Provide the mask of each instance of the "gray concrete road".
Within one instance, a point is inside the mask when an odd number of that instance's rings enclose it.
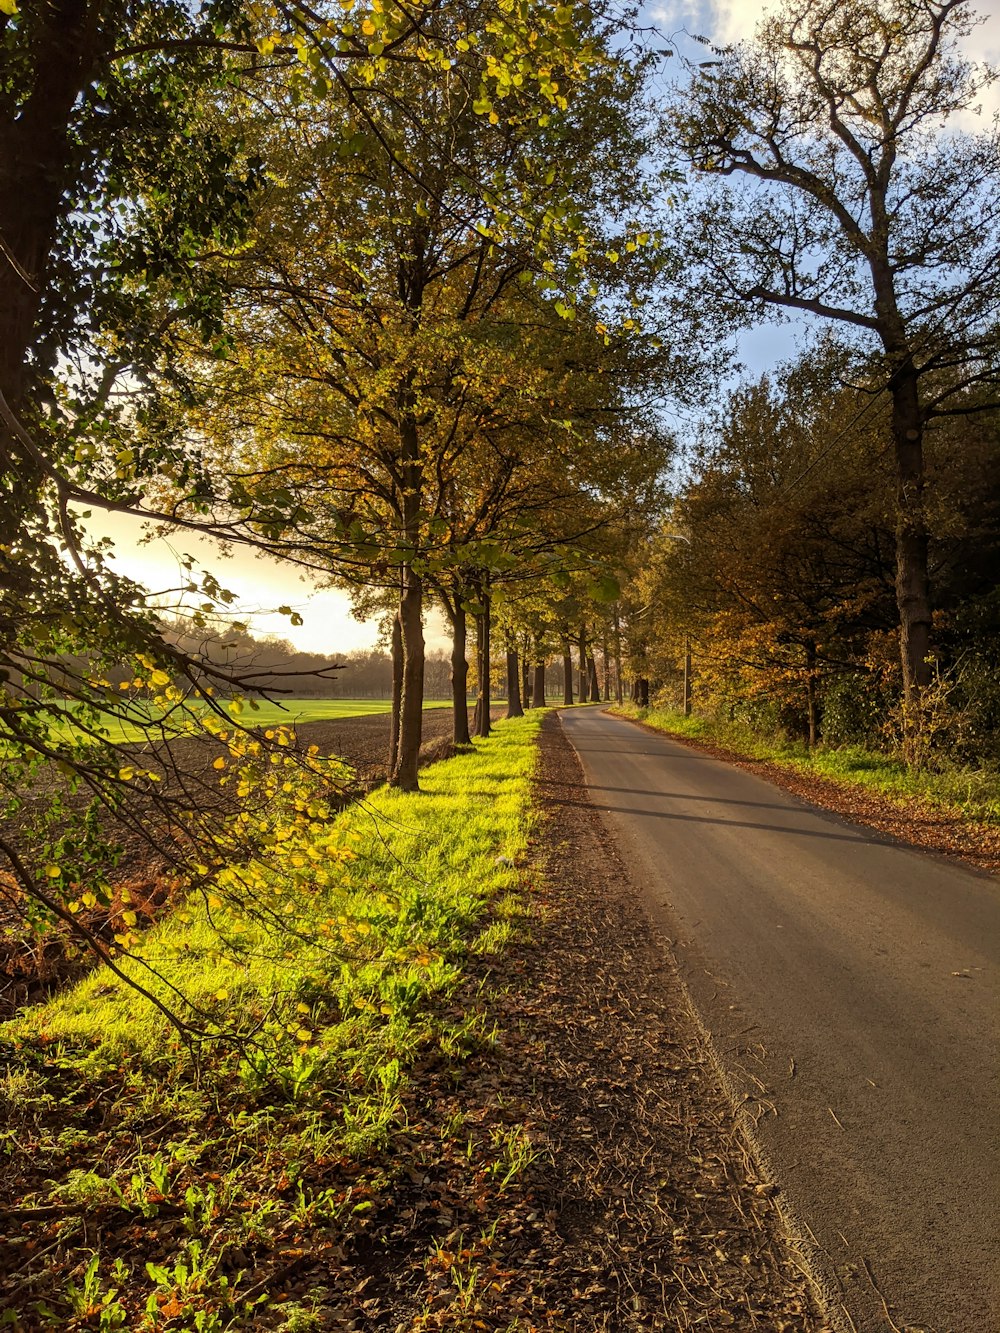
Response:
[[[935,1333],[999,1333],[1000,1319],[1000,1146],[998,956],[1000,949],[1000,884],[991,878],[896,844],[810,805],[746,772],[590,707],[562,712],[562,723],[582,760],[591,798],[604,816],[677,957],[683,977],[736,1093],[755,1120],[757,1141],[794,1223],[814,1247],[814,1261],[833,1313],[847,1331],[931,1330]]]

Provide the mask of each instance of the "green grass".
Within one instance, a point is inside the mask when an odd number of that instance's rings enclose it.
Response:
[[[189,1050],[157,1009],[103,966],[59,996],[0,1027],[0,1050],[8,1072],[0,1081],[1,1139],[27,1174],[21,1205],[65,1210],[59,1261],[26,1266],[38,1327],[68,1328],[74,1311],[107,1309],[106,1319],[81,1326],[223,1330],[260,1315],[260,1292],[221,1261],[228,1249],[275,1257],[290,1243],[324,1245],[338,1229],[361,1226],[394,1169],[393,1137],[415,1129],[406,1089],[417,1062],[458,1069],[471,1052],[489,1049],[495,1018],[485,995],[470,988],[466,971],[506,945],[526,911],[521,867],[533,825],[531,790],[541,716],[501,722],[489,739],[422,772],[420,794],[382,788],[286,855],[287,875],[263,875],[253,888],[258,911],[195,896],[149,931],[123,968],[184,1017],[240,1037]],[[532,1154],[494,1137],[469,1145],[469,1168],[506,1190]],[[123,1223],[98,1254],[86,1219],[106,1216],[110,1207]],[[160,1322],[162,1309],[183,1310],[185,1323]],[[181,1223],[162,1233],[161,1209]]]
[[[745,724],[695,715],[689,716],[667,709],[642,709],[629,704],[616,711],[674,735],[715,743],[748,757],[767,761],[850,786],[862,786],[901,803],[915,798],[960,811],[966,818],[989,823],[1000,822],[1000,774],[992,769],[946,765],[937,770],[911,771],[895,757],[858,746],[819,746],[811,753],[805,743],[760,735]]]
[[[346,854],[326,892],[304,898],[303,884],[313,872],[308,862],[301,870],[293,912],[278,909],[299,937],[293,951],[272,924],[272,895],[286,896],[282,882],[265,881],[258,896],[268,915],[261,919],[207,906],[198,898],[160,923],[146,935],[137,961],[122,966],[166,1003],[175,1004],[178,989],[187,998],[189,1011],[207,1010],[222,1029],[242,1010],[256,1015],[320,990],[347,1019],[350,1043],[374,1029],[385,1036],[381,1005],[408,1020],[411,1003],[398,997],[432,993],[452,980],[449,959],[493,896],[517,882],[515,869],[495,863],[499,855],[511,860],[523,853],[527,828],[527,787],[534,764],[536,719],[501,723],[496,735],[470,751],[428,768],[421,776],[421,793],[407,794],[384,787],[337,818],[321,843],[323,861]],[[103,1056],[162,1050],[170,1035],[163,1016],[101,968],[83,983],[11,1029],[18,1036],[42,1029],[50,1041],[70,1040],[77,1047],[93,1044]],[[344,1033],[325,1028],[322,1040],[340,1043]],[[430,956],[432,962],[413,964],[412,956]]]
[[[283,724],[291,725],[383,714],[391,710],[391,701],[381,699],[345,699],[289,698],[280,703],[263,700],[255,701],[256,707],[247,702],[240,719],[245,725],[269,727]],[[107,739],[116,744],[138,743],[146,739],[142,726],[124,721],[110,714],[104,714],[100,724],[107,732]],[[52,734],[62,740],[69,738],[75,730],[70,722],[51,726]],[[425,709],[447,708],[451,706],[450,700],[425,701]],[[148,716],[155,722],[160,714],[151,709]],[[133,702],[131,706],[133,710],[142,706]]]

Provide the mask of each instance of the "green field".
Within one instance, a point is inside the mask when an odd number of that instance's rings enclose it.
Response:
[[[247,700],[238,718],[242,725],[271,727],[284,724],[292,725],[388,713],[391,701],[383,699],[348,699],[290,698],[280,703],[259,700],[252,704]],[[146,737],[140,723],[131,724],[111,715],[105,715],[101,724],[111,742],[118,744],[126,744],[143,741]],[[51,727],[53,737],[64,741],[74,729],[69,721]],[[425,710],[450,707],[450,700],[431,700],[424,703]],[[151,721],[157,721],[155,710],[150,710]]]

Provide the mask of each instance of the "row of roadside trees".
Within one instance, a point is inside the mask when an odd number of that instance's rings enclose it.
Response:
[[[896,705],[906,756],[917,763],[933,720],[934,685],[959,623],[992,624],[986,580],[959,576],[970,541],[989,543],[998,375],[1000,155],[996,130],[954,129],[995,77],[961,55],[975,23],[967,0],[793,0],[747,44],[716,52],[664,98],[651,81],[665,51],[610,6],[522,0],[154,3],[143,0],[5,0],[0,5],[0,624],[0,729],[11,812],[42,775],[144,832],[189,821],[191,836],[170,845],[177,861],[214,832],[107,741],[107,716],[142,724],[150,701],[212,744],[252,744],[284,766],[283,737],[258,736],[228,695],[260,687],[253,675],[191,647],[233,600],[218,577],[188,561],[182,590],[193,633],[180,642],[144,589],[118,574],[81,514],[121,509],[276,556],[295,570],[350,590],[359,613],[386,616],[395,700],[390,781],[416,788],[429,608],[448,622],[456,742],[468,742],[469,658],[481,693],[473,730],[486,734],[491,661],[506,662],[509,696],[542,695],[545,663],[559,658],[579,697],[592,697],[598,659],[641,699],[669,673],[670,644],[693,643],[699,669],[735,692],[802,690],[814,739],[835,667],[846,680],[879,670],[886,714]],[[840,331],[805,363],[702,414],[701,452],[666,483],[678,444],[663,424],[664,401],[715,402],[721,340],[737,324],[788,311],[808,314]],[[0,845],[23,891],[58,915],[59,889],[97,871],[107,840],[86,823],[69,835],[57,794],[29,846]],[[250,822],[197,864],[257,854]]]

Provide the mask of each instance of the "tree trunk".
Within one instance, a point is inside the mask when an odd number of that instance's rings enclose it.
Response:
[[[604,702],[610,702],[611,697],[610,680],[610,668],[607,637],[605,636],[602,642],[602,659],[603,687],[602,696]]]
[[[526,709],[531,707],[531,687],[529,667],[526,655],[522,654],[521,661],[521,686],[523,705]]]
[[[465,746],[471,743],[468,712],[468,664],[466,655],[467,647],[467,614],[461,602],[461,588],[456,588],[452,621],[451,684],[453,719],[453,741],[456,746]]]
[[[809,749],[814,750],[818,742],[818,712],[816,670],[817,652],[815,643],[810,642],[805,645],[807,672],[806,682],[807,700],[807,733]]]
[[[512,649],[508,649],[506,654],[507,672],[507,693],[508,697],[507,718],[520,717],[524,715],[520,694],[520,681],[519,662],[517,652]]]
[[[643,677],[639,677],[637,681],[637,702],[640,707],[645,708],[649,708],[649,682],[647,678]]]
[[[587,658],[587,640],[585,623],[581,623],[578,638],[579,669],[578,674],[578,695],[581,703],[586,703],[589,689],[589,682]]]
[[[533,692],[532,696],[533,700],[532,706],[536,708],[545,708],[545,663],[544,658],[536,659],[534,670]]]
[[[623,688],[621,634],[620,621],[618,607],[616,602],[613,613],[613,619],[615,647],[616,698],[619,705],[623,704]]]
[[[904,756],[910,765],[919,761],[924,694],[932,679],[931,642],[932,623],[928,563],[928,538],[924,501],[923,420],[919,400],[917,375],[909,358],[902,372],[897,372],[892,383],[892,422],[897,474],[895,539],[896,545],[896,595],[900,626],[900,652],[902,672],[904,717]]]
[[[404,791],[419,790],[418,774],[422,721],[425,650],[422,619],[423,599],[423,580],[410,563],[402,565],[402,586],[399,611],[403,652],[403,671],[398,752],[390,783]],[[412,416],[403,414],[400,425],[402,487],[400,506],[402,534],[412,549],[418,548],[420,532],[420,499],[422,488],[418,429]]]
[[[477,630],[477,660],[478,692],[475,716],[475,735],[482,737],[489,737],[491,729],[490,708],[490,687],[491,619],[490,596],[484,586],[479,597],[481,609],[476,618]]]
[[[573,678],[573,668],[569,641],[563,643],[563,701],[565,705],[572,705],[574,701]]]
[[[392,675],[391,690],[391,711],[390,748],[388,768],[388,777],[391,782],[398,762],[403,680],[403,656],[402,633],[398,609],[392,619],[391,646]]]
[[[684,716],[690,716],[692,712],[692,659],[690,643],[690,636],[685,635],[685,642],[683,676],[683,696],[682,703]]]
[[[588,663],[589,697],[590,702],[600,702],[600,692],[595,657],[589,656]]]
[[[400,601],[399,615],[403,653],[402,690],[398,751],[390,784],[405,791],[419,790],[418,772],[422,727],[424,657],[424,640],[422,620],[422,579],[410,568],[404,566],[404,586]]]
[[[73,153],[68,125],[74,104],[115,43],[121,21],[104,12],[108,7],[75,0],[50,0],[45,6],[34,6],[31,67],[22,105],[15,116],[6,104],[0,127],[0,231],[6,252],[0,255],[0,388],[14,412],[20,409],[30,348],[50,266],[50,258],[67,197],[76,197],[71,188]],[[0,434],[5,454],[9,446],[20,451],[3,429]]]

